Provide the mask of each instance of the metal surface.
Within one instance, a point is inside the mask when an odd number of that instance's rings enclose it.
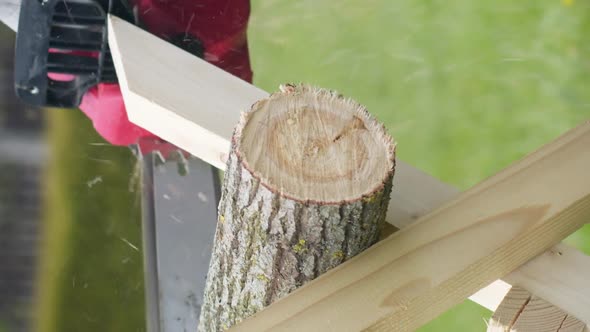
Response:
[[[108,47],[106,22],[108,13],[114,14],[123,19],[132,20],[131,16],[119,1],[107,0],[49,0],[37,1],[22,1],[16,44],[14,82],[16,94],[24,101],[32,105],[68,108],[78,107],[85,93],[92,87],[100,83],[116,83],[116,75]],[[54,76],[66,74],[68,78]]]
[[[143,168],[144,172],[143,211],[144,266],[145,272],[148,330],[152,332],[189,331],[196,331],[197,327],[216,225],[217,207],[220,196],[218,170],[198,159],[187,160],[190,172],[186,175],[179,176],[176,162],[158,163],[158,158],[152,154],[144,158]]]
[[[142,228],[144,271],[144,276],[146,308],[146,330],[149,332],[156,332],[161,331],[160,325],[159,300],[157,260],[156,226],[155,213],[153,176],[156,154],[150,154],[143,157],[142,164]]]

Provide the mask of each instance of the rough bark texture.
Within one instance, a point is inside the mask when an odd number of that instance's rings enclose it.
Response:
[[[203,332],[225,330],[335,266],[365,250],[378,240],[385,217],[390,194],[393,169],[380,188],[368,195],[364,195],[355,200],[334,204],[311,203],[289,198],[261,184],[261,180],[245,167],[234,141],[228,158],[219,210],[219,216],[212,258],[201,313],[199,330]]]

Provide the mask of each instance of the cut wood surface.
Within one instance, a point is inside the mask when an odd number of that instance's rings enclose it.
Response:
[[[585,324],[572,315],[563,311],[559,308],[520,287],[513,287],[503,300],[491,319],[488,326],[487,332],[587,332]]]
[[[217,122],[238,123],[240,111],[249,108],[252,103],[267,96],[265,92],[232,76],[201,60],[113,16],[109,23],[110,28],[109,39],[128,112],[132,121],[154,132],[195,155],[223,169],[229,145],[230,133],[221,138],[224,142],[214,144],[219,137],[211,134],[218,126]],[[397,159],[394,186],[386,220],[399,228],[404,228],[426,213],[456,197],[458,190]],[[571,313],[577,308],[570,298],[564,299],[554,288],[580,293],[580,298],[590,299],[590,287],[578,288],[579,283],[577,276],[588,279],[588,272],[571,260],[560,264],[561,275],[559,280],[540,278],[529,273],[521,273],[509,280],[528,289],[532,287],[545,290],[547,300],[553,303],[565,302],[559,306]],[[471,298],[493,311],[507,292],[506,284],[497,281]],[[532,261],[537,263],[535,271],[559,271],[553,267],[555,259],[543,254]],[[206,124],[201,121],[202,115],[214,109],[217,121]],[[576,262],[588,261],[587,257],[571,249],[576,253]],[[584,316],[577,316],[590,324],[590,313]],[[183,65],[175,65],[177,57],[183,60]],[[137,62],[142,65],[128,66],[130,62]],[[211,75],[217,84],[209,84]],[[187,87],[179,92],[177,85]],[[190,94],[190,100],[185,102],[186,94]],[[158,83],[138,84],[143,81]],[[161,59],[166,59],[166,63],[162,63]],[[142,68],[151,68],[148,72]],[[223,96],[213,98],[209,96]]]
[[[574,129],[513,165],[462,194],[456,199],[421,219],[413,225],[396,233],[265,309],[237,326],[238,331],[357,331],[366,329],[373,331],[412,331],[458,303],[472,293],[496,279],[509,273],[527,261],[551,247],[583,225],[590,217],[590,178],[585,175],[590,166],[590,121]]]
[[[533,294],[546,300],[556,306],[590,325],[590,257],[565,244],[559,244],[536,258],[530,261],[508,275],[503,279],[513,285],[517,285],[524,288]]]
[[[380,229],[384,222],[394,169],[394,143],[384,128],[358,103],[327,90],[298,85],[285,87],[282,91],[254,104],[251,111],[244,114],[234,133],[223,186],[216,234],[200,320],[200,331],[223,331],[376,243],[379,238]]]

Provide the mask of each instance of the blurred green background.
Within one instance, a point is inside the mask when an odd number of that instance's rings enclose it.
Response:
[[[39,283],[36,313],[36,330],[52,332],[97,331],[115,331],[128,332],[145,331],[145,312],[140,223],[141,217],[136,160],[128,148],[110,146],[93,130],[92,125],[81,111],[74,110],[49,109],[47,113],[47,131],[52,151],[49,164],[46,169],[44,201],[45,213],[42,225],[44,239],[40,249]]]
[[[256,85],[272,91],[283,82],[307,82],[335,89],[360,101],[384,122],[398,142],[398,157],[446,182],[465,190],[590,117],[590,3],[586,1],[465,1],[417,1],[355,0],[329,1],[307,0],[293,1],[261,0],[254,3],[249,37]],[[420,330],[424,331],[485,331],[485,321],[492,313],[467,300]],[[570,237],[567,241],[590,253],[590,226]]]
[[[272,92],[283,82],[306,82],[337,90],[360,101],[384,122],[398,142],[398,157],[463,190],[470,187],[588,118],[590,113],[590,4],[586,1],[542,1],[534,0],[512,1],[387,1],[383,0],[299,1],[254,0],[249,36],[256,85]],[[144,329],[141,253],[130,247],[123,239],[140,247],[138,198],[134,189],[135,163],[127,149],[88,144],[103,141],[91,130],[91,124],[78,111],[49,112],[49,136],[54,152],[47,179],[46,241],[42,249],[41,300],[37,309],[40,331],[140,331]],[[420,331],[485,331],[485,320],[491,315],[487,310],[467,301],[423,327]],[[569,237],[568,242],[590,254],[590,228],[586,228]],[[88,183],[98,176],[102,179],[89,190]]]

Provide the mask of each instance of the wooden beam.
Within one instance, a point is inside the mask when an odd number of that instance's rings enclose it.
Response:
[[[224,168],[233,126],[238,123],[241,111],[247,109],[256,101],[268,96],[267,93],[180,49],[153,36],[113,16],[110,25],[109,41],[130,121],[157,134],[194,155],[223,170]],[[428,212],[459,194],[458,190],[437,180],[398,159],[396,167],[395,186],[388,209],[387,221],[398,228],[403,228]],[[498,305],[505,293],[489,298],[489,294],[481,298],[488,308],[494,309],[489,303]],[[174,89],[162,89],[161,82],[173,82]],[[170,61],[159,61],[160,57],[147,57],[148,54],[170,57]],[[228,91],[232,91],[231,99],[224,95]],[[124,49],[125,57],[117,56]],[[120,47],[118,40],[125,40]],[[141,40],[141,47],[134,43]],[[148,72],[144,68],[151,68]]]
[[[573,316],[537,296],[533,295],[524,289],[519,287],[513,287],[506,296],[497,310],[491,319],[488,326],[487,332],[582,332],[586,331],[586,327],[584,323]]]
[[[110,29],[109,40],[130,119],[201,158],[209,161],[220,168],[224,167],[224,157],[229,145],[227,141],[231,133],[213,135],[212,132],[222,132],[216,122],[237,123],[240,111],[248,108],[255,100],[264,97],[266,93],[222,71],[143,31],[116,18],[112,18],[109,23]],[[426,213],[455,197],[459,191],[400,161],[397,162],[394,189],[386,220],[400,228],[407,226]],[[505,283],[498,281],[490,285],[491,292],[484,290],[472,297],[478,302],[493,310],[509,290]],[[512,280],[528,288],[528,282],[544,289],[554,288],[555,280],[537,280],[525,272]],[[567,289],[571,278],[579,270],[579,266],[569,261],[565,265],[561,280],[557,284]],[[542,271],[553,271],[553,260],[544,255],[534,260]],[[582,289],[568,288],[570,292],[581,291],[586,299],[590,298],[590,287]],[[554,298],[547,298],[553,303],[559,302],[560,294],[549,292]],[[208,124],[200,120],[207,117],[218,119]],[[210,84],[209,77],[214,79],[215,84]],[[203,115],[212,110],[215,114]],[[579,274],[587,278],[588,274]],[[141,82],[158,82],[158,84]]]
[[[2,22],[14,31],[17,31],[18,25],[21,0],[0,0],[0,21]]]
[[[247,110],[255,101],[268,97],[267,93],[184,51],[116,17],[109,19],[109,42],[119,81],[130,121],[154,133],[219,168],[224,169],[233,128],[239,121],[241,111]],[[389,207],[388,220],[398,228],[403,228],[421,216],[455,196],[458,191],[399,160],[396,165],[395,187]]]
[[[113,56],[119,82],[130,121],[152,132],[182,148],[203,160],[219,168],[224,169],[233,129],[240,119],[240,112],[249,109],[254,102],[268,96],[266,92],[168,43],[112,15],[109,21],[109,43]],[[125,56],[117,56],[123,52]]]
[[[291,330],[314,331],[341,330],[400,331],[412,331],[461,301],[473,292],[499,277],[507,274],[572,233],[590,219],[590,179],[584,175],[590,167],[590,122],[580,126],[510,167],[462,194],[457,199],[377,244],[351,260],[330,271],[237,326],[239,331],[287,331]]]
[[[502,279],[511,284],[526,288],[531,293],[548,301],[558,307],[590,325],[590,257],[565,244],[560,244],[525,264]]]

